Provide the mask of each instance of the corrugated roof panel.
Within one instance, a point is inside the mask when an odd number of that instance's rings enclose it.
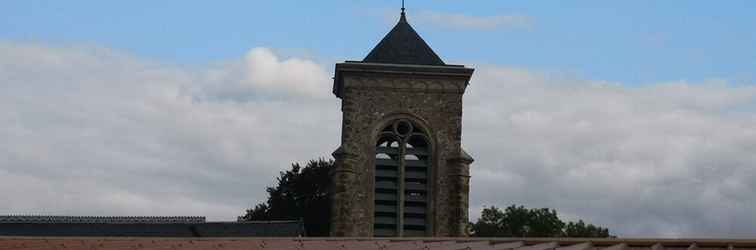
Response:
[[[412,240],[408,241],[396,241],[388,243],[385,244],[385,250],[396,250],[413,249],[417,249],[422,247],[422,242],[420,241],[415,240]]]
[[[444,241],[424,241],[423,243],[423,247],[426,249],[438,249],[448,245],[456,245],[457,243],[456,241],[452,241],[446,240]]]
[[[338,249],[354,249],[375,250],[379,250],[383,248],[383,244],[386,244],[379,241],[369,240],[351,240],[349,241],[340,241],[338,242],[343,242],[343,245]]]
[[[524,246],[514,249],[517,250],[543,250],[554,249],[560,246],[559,245],[557,242],[545,242],[547,243],[543,243],[532,245]]]
[[[601,249],[602,250],[627,250],[628,248],[627,244],[625,243],[621,243],[614,245]]]
[[[588,250],[594,248],[592,243],[590,242],[585,242],[583,243],[576,244],[560,247],[556,248],[556,250]]]
[[[302,245],[298,242],[278,242],[280,243],[262,245],[261,248],[266,250],[270,249],[281,250],[291,250],[304,249],[300,247]]]
[[[443,249],[449,250],[464,249],[553,249],[566,250],[585,249],[593,241],[593,248],[614,250],[629,249],[644,250],[659,249],[659,245],[668,250],[753,250],[756,245],[756,240],[676,240],[654,239],[627,240],[619,239],[585,239],[563,238],[548,239],[544,238],[523,239],[471,238],[411,238],[406,240],[370,238],[205,238],[199,239],[189,238],[109,237],[88,237],[84,238],[68,237],[0,237],[0,249],[18,249],[22,250],[33,249],[98,249],[102,250],[125,249],[278,249],[282,250],[345,249],[387,250],[392,249],[424,249],[428,250]]]
[[[494,246],[493,248],[497,250],[507,250],[511,249],[518,248],[524,245],[524,242],[522,241],[516,241],[514,242],[506,242],[504,243],[494,242]]]
[[[492,245],[490,241],[472,241],[468,242],[459,242],[455,245],[446,247],[441,249],[454,250],[462,249],[475,250],[484,250],[482,249],[488,250],[493,249],[494,245]]]

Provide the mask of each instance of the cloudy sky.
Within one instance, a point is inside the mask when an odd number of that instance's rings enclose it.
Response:
[[[232,220],[265,197],[264,189],[292,162],[328,156],[339,144],[341,102],[330,93],[334,62],[362,59],[397,20],[399,1],[353,1],[227,1],[222,3],[174,1],[3,1],[0,10],[0,214],[121,215],[205,215],[211,220]],[[622,1],[475,1],[420,0],[408,2],[408,19],[447,63],[466,64],[477,69],[464,100],[463,145],[477,159],[472,168],[471,215],[476,218],[482,206],[518,204],[554,208],[566,219],[581,219],[610,228],[612,233],[625,237],[756,237],[756,53],[755,2],[746,1]]]

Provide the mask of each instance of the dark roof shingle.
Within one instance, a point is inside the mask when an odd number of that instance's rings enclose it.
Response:
[[[379,43],[365,58],[362,62],[374,63],[397,64],[406,64],[425,65],[444,66],[445,64],[440,58],[410,25],[407,21],[404,13],[402,13],[400,20],[396,25]]]
[[[67,237],[294,237],[304,235],[303,224],[299,221],[266,221],[264,222],[216,222],[194,223],[0,223],[0,236],[21,236],[54,237],[62,236]]]

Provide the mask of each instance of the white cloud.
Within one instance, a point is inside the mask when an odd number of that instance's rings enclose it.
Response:
[[[245,73],[244,83],[252,85],[257,88],[275,90],[283,92],[293,92],[313,96],[324,97],[331,93],[323,90],[328,88],[324,83],[328,83],[330,78],[321,66],[311,61],[297,58],[282,60],[268,48],[256,48],[249,51],[245,57]]]
[[[507,15],[485,16],[472,16],[456,13],[449,13],[430,11],[421,11],[411,17],[413,21],[434,25],[439,27],[455,29],[472,29],[487,30],[521,28],[531,28],[534,24],[532,18],[522,15]]]
[[[302,58],[283,58],[265,48],[252,49],[245,57],[200,69],[186,69],[138,58],[104,48],[80,47],[60,47],[0,42],[0,152],[0,202],[0,213],[24,213],[118,215],[205,215],[212,219],[232,220],[246,208],[265,198],[264,187],[271,184],[278,171],[287,168],[289,163],[328,155],[339,143],[340,116],[339,101],[330,95],[331,83],[327,67]],[[641,87],[627,87],[622,84],[556,77],[515,67],[479,66],[465,98],[464,145],[476,159],[472,171],[471,213],[475,216],[483,205],[523,204],[532,207],[552,207],[568,218],[581,218],[608,227],[621,236],[742,236],[756,229],[752,208],[756,203],[756,169],[756,88],[749,86],[731,86],[720,80],[698,83],[684,81],[659,83]]]
[[[39,45],[0,43],[0,131],[0,184],[4,190],[17,190],[0,194],[0,213],[127,214],[207,215],[211,219],[232,219],[254,203],[264,200],[264,187],[271,184],[278,172],[291,163],[329,155],[338,145],[338,136],[339,112],[338,103],[331,99],[323,100],[330,93],[331,84],[324,69],[311,61],[296,58],[281,59],[263,48],[250,50],[248,57],[204,70],[188,70],[133,57],[104,48],[78,47],[57,48]]]
[[[477,159],[472,168],[472,213],[477,214],[483,205],[505,206],[514,203],[535,207],[551,207],[571,218],[582,218],[608,227],[622,236],[670,237],[713,236],[745,237],[756,228],[756,218],[748,208],[756,205],[756,171],[753,167],[756,157],[756,86],[733,87],[716,80],[702,83],[668,82],[642,87],[626,87],[620,84],[556,78],[520,69],[484,66],[479,68],[465,100],[464,144]]]

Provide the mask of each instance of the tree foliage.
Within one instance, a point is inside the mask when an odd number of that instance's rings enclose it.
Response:
[[[292,164],[291,169],[280,173],[277,179],[277,185],[266,189],[269,196],[266,202],[258,204],[253,208],[247,210],[240,220],[303,220],[306,236],[325,236],[329,235],[330,199],[328,194],[329,182],[329,173],[334,167],[334,160],[319,159],[310,161],[303,167],[298,163]]]
[[[523,206],[510,205],[503,212],[498,208],[493,206],[483,209],[481,216],[476,223],[471,224],[473,236],[480,237],[610,237],[608,229],[589,224],[582,221],[565,223],[559,218],[555,210],[546,208],[534,209],[528,209]]]
[[[330,179],[329,174],[334,167],[334,160],[319,159],[310,161],[302,167],[299,163],[292,164],[290,170],[280,172],[277,178],[277,185],[266,189],[269,196],[266,202],[260,203],[253,208],[248,209],[244,215],[239,217],[240,220],[303,220],[306,236],[328,236],[330,221],[330,200],[329,193]],[[475,237],[611,237],[608,229],[589,224],[582,221],[566,223],[559,219],[556,211],[548,208],[528,209],[523,206],[511,205],[503,210],[493,206],[483,209],[480,217],[476,223],[471,223],[471,229]]]
[[[569,222],[566,227],[563,234],[567,237],[591,237],[595,238],[604,237],[611,237],[607,228],[598,227],[591,224],[587,224],[580,220],[577,222]]]

